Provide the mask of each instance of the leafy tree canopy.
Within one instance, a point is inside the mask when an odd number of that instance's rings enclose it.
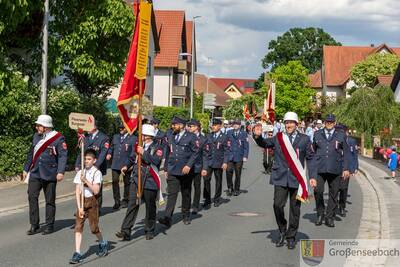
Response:
[[[294,28],[290,29],[281,36],[280,36],[275,40],[270,40],[268,47],[269,51],[262,61],[262,65],[265,69],[270,68],[274,69],[280,66],[284,65],[293,60],[297,60],[312,73],[321,68],[323,53],[323,45],[332,45],[339,46],[342,44],[338,42],[321,28],[314,28],[310,27],[308,28]]]
[[[379,53],[368,56],[365,60],[360,62],[353,67],[351,71],[351,78],[355,83],[357,87],[373,87],[375,83],[377,76],[382,75],[393,75],[397,68],[400,63],[400,59],[398,56],[388,53]]]

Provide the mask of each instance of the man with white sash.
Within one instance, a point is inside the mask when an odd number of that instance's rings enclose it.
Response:
[[[43,230],[43,234],[51,234],[54,230],[54,225],[56,208],[55,204],[56,194],[56,183],[63,180],[67,161],[67,146],[64,137],[58,132],[53,130],[52,118],[47,115],[40,115],[36,122],[36,127],[37,133],[34,134],[32,145],[27,157],[27,160],[24,166],[23,179],[28,185],[29,212],[31,228],[27,232],[28,236],[39,232],[39,207],[38,200],[41,189],[43,189],[46,203],[46,224]]]
[[[276,244],[277,247],[281,247],[285,244],[285,240],[287,240],[288,249],[294,249],[296,244],[295,239],[299,225],[301,202],[307,201],[309,192],[304,164],[306,159],[310,179],[310,183],[313,188],[316,184],[314,177],[316,177],[314,165],[314,154],[311,142],[308,136],[297,131],[298,117],[296,113],[292,112],[287,112],[284,117],[285,132],[280,132],[271,138],[262,138],[262,127],[260,124],[255,126],[253,130],[253,136],[256,143],[263,148],[274,148],[275,157],[270,178],[270,183],[274,185],[274,203],[273,205],[276,221],[279,227],[280,237]],[[288,196],[290,204],[289,225],[284,215],[284,209]]]

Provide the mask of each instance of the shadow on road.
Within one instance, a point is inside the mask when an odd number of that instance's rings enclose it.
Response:
[[[73,219],[68,219],[56,220],[54,224],[54,232],[57,232],[63,230],[65,228],[70,228],[75,225],[75,218]]]
[[[276,242],[278,241],[280,237],[280,233],[278,229],[270,229],[272,230],[268,230],[254,231],[250,233],[252,234],[267,233],[269,234],[265,237],[269,239],[270,239],[272,243]],[[302,232],[297,232],[296,239],[297,240],[305,239],[309,239],[309,236],[306,234]]]

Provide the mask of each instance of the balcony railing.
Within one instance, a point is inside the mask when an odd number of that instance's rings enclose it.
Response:
[[[185,98],[187,91],[187,87],[185,86],[174,86],[172,91],[172,95],[175,96],[184,96]]]
[[[181,60],[179,60],[178,63],[178,70],[185,71],[189,72],[190,70],[190,66],[189,62],[185,59]]]

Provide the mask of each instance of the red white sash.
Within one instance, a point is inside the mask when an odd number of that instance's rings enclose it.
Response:
[[[61,133],[60,133],[56,131],[52,131],[48,133],[47,133],[45,138],[41,140],[36,144],[34,148],[33,155],[32,163],[30,167],[30,169],[32,169],[36,163],[38,159],[41,155],[47,148],[50,144],[51,144],[61,136]],[[29,182],[30,172],[31,171],[29,171],[27,176],[23,183],[27,183]]]
[[[160,206],[164,204],[165,202],[165,201],[162,194],[161,183],[161,179],[158,173],[157,168],[156,166],[152,165],[151,165],[147,167],[149,167],[149,171],[151,175],[157,186],[159,195],[159,204]]]
[[[279,143],[284,156],[288,164],[290,169],[296,178],[299,183],[298,191],[296,198],[304,203],[308,198],[308,189],[307,182],[306,173],[299,159],[299,156],[294,149],[287,135],[280,132],[277,135],[277,139]]]

